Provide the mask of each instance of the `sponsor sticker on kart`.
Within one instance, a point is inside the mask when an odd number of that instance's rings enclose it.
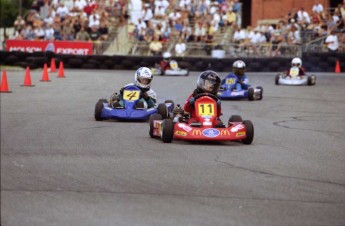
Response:
[[[124,100],[129,101],[133,101],[138,100],[140,95],[140,91],[138,90],[124,90],[123,97]]]
[[[237,92],[232,92],[231,95],[234,96],[243,96],[244,95],[244,91],[235,91]]]
[[[294,77],[298,76],[299,73],[299,69],[296,67],[292,67],[294,68],[291,68],[289,73],[290,75],[290,76]]]
[[[235,79],[233,78],[230,78],[226,79],[226,84],[235,84]]]
[[[233,132],[237,132],[237,131],[242,129],[245,127],[241,124],[239,124],[237,125],[233,127],[232,127],[230,131]]]
[[[178,123],[178,127],[188,132],[192,131],[192,128],[189,126],[183,123]]]
[[[246,132],[238,132],[237,134],[236,132],[236,137],[245,136],[246,134]]]
[[[187,133],[186,132],[177,130],[176,132],[175,130],[175,135],[187,136]]]
[[[206,137],[213,138],[219,136],[220,132],[219,130],[211,128],[206,128],[208,129],[204,129],[202,132],[202,134]]]

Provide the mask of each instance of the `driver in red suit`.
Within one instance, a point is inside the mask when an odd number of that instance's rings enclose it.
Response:
[[[217,97],[217,93],[220,86],[221,80],[219,76],[216,72],[209,70],[208,71],[202,72],[199,76],[197,82],[197,87],[193,92],[187,99],[184,105],[184,111],[190,113],[190,121],[196,118],[196,111],[194,106],[195,102],[195,98],[194,97],[199,94],[212,94]],[[220,119],[219,117],[222,115],[221,110],[221,102],[218,98],[217,101],[217,121],[216,125],[220,127],[224,125]]]
[[[290,77],[291,79],[291,68],[297,67],[299,69],[298,73],[298,77],[301,78],[305,75],[305,70],[302,66],[302,61],[301,59],[296,57],[292,59],[291,66],[290,70],[286,71],[286,77]]]
[[[165,71],[171,69],[170,65],[171,59],[171,54],[170,52],[166,52],[163,54],[163,58],[160,62],[160,66],[163,71]]]

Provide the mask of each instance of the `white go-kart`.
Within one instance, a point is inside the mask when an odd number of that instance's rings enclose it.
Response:
[[[288,73],[280,73],[276,75],[275,80],[275,84],[278,85],[290,85],[294,86],[307,85],[315,85],[316,83],[316,76],[314,75],[310,75],[298,76],[299,74],[299,70],[301,70],[297,67],[291,67]],[[289,76],[285,75],[288,74],[289,74]]]

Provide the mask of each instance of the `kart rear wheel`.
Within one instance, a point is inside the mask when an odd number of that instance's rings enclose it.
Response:
[[[315,85],[316,81],[316,78],[313,74],[312,76],[308,76],[307,80],[307,84],[310,85],[308,86]]]
[[[167,113],[169,113],[167,108],[166,105],[161,103],[162,104],[159,104],[157,109],[157,113],[161,115],[163,119],[169,118],[169,114]]]
[[[263,96],[263,87],[259,86],[255,88],[260,89],[260,97],[256,100],[262,100]]]
[[[248,87],[248,99],[251,101],[253,101],[255,98],[254,88],[250,87],[249,89]]]
[[[252,143],[254,136],[254,127],[251,121],[249,120],[242,121],[245,126],[246,130],[246,138],[242,140],[243,145],[244,144],[248,144],[248,145]]]
[[[154,138],[153,134],[154,130],[154,120],[162,120],[162,116],[159,114],[152,114],[151,116],[150,114],[149,123],[150,127],[149,134],[151,138]]]
[[[165,143],[171,143],[173,139],[173,138],[174,130],[173,132],[174,127],[173,120],[171,119],[164,119],[162,125],[162,141]]]
[[[101,121],[102,119],[101,115],[102,113],[103,107],[103,103],[107,103],[107,100],[105,99],[102,99],[98,100],[98,101],[95,106],[95,120],[97,121]]]
[[[228,121],[228,124],[231,124],[233,122],[243,122],[243,120],[241,116],[239,115],[231,115],[231,116]]]
[[[278,85],[279,85],[280,74],[277,74],[275,78],[275,84]]]

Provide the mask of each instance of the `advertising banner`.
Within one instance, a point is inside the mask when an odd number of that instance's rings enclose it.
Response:
[[[61,54],[82,55],[92,55],[93,44],[90,42],[67,41],[40,41],[20,40],[6,40],[6,51],[14,51],[31,52],[29,53],[36,52],[40,52],[51,51],[57,54]]]

